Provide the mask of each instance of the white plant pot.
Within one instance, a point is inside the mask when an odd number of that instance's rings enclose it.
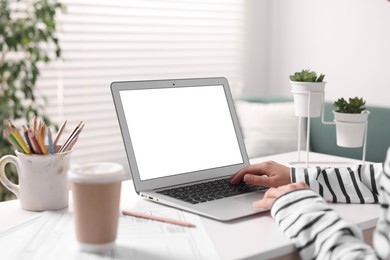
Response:
[[[294,98],[294,107],[295,115],[301,117],[319,117],[321,114],[324,90],[326,82],[299,82],[291,81],[292,91]],[[308,114],[308,108],[309,96],[310,98],[310,114]]]
[[[366,126],[370,112],[365,110],[358,114],[342,113],[333,111],[334,117],[334,121],[336,125],[336,135],[337,145],[343,147],[355,148],[363,146],[364,137],[365,137]]]

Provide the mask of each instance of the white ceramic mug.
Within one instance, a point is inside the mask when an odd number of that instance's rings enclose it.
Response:
[[[31,155],[26,154],[16,151],[17,156],[11,155],[3,156],[0,160],[0,180],[3,185],[17,196],[23,209],[31,211],[35,211],[56,210],[68,207],[69,195],[67,173],[70,163],[70,157],[71,151],[63,153],[50,154],[46,155],[39,155],[35,154]],[[19,179],[19,186],[11,182],[7,177],[5,173],[5,167],[8,163],[15,164]]]

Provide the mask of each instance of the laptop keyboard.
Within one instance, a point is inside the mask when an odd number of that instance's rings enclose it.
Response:
[[[268,188],[260,186],[255,186],[242,182],[236,185],[230,184],[230,178],[221,179],[195,184],[162,190],[157,192],[158,193],[168,196],[194,204],[215,200],[246,193],[258,190],[264,190]]]

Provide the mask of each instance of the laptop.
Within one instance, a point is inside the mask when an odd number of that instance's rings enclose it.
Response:
[[[248,185],[244,183],[234,186],[229,183],[229,177],[250,163],[248,158],[235,110],[227,79],[217,78],[183,79],[113,82],[111,89],[135,190],[143,198],[221,221],[227,221],[254,214],[265,210],[252,208],[253,202],[262,198],[265,188]]]

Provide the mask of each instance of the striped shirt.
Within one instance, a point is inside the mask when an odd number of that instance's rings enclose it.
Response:
[[[291,182],[306,182],[312,190],[297,190],[287,193],[276,200],[272,206],[271,213],[281,229],[285,234],[295,245],[303,259],[390,259],[390,213],[389,209],[390,197],[390,148],[385,164],[369,164],[346,168],[316,168],[303,169],[293,168],[291,172]],[[326,204],[325,200],[331,202],[356,203],[380,203],[381,211],[374,235],[372,247],[363,242],[361,230],[355,225],[343,219]]]

